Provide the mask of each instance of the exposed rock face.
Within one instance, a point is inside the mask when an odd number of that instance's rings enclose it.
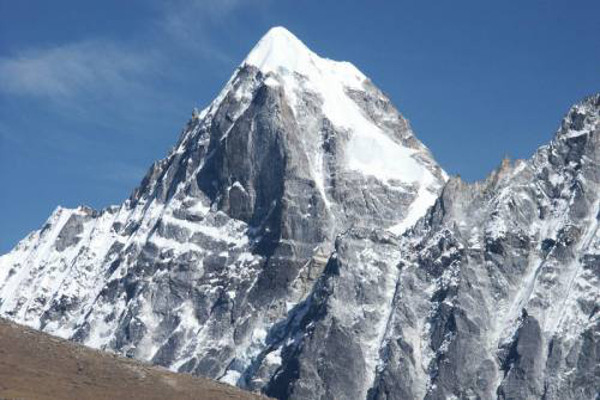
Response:
[[[554,399],[594,399],[599,390],[600,237],[598,231],[600,172],[600,96],[591,97],[571,110],[553,141],[539,150],[531,160],[504,164],[485,181],[470,185],[455,177],[449,180],[386,97],[353,65],[320,58],[284,29],[275,27],[256,46],[212,104],[189,122],[169,157],[155,164],[126,203],[97,212],[86,208],[57,210],[42,229],[29,235],[10,253],[0,258],[0,314],[50,333],[169,367],[173,370],[209,376],[281,399],[443,399],[449,398]]]
[[[370,394],[372,399],[411,398],[443,399],[447,398],[554,399],[596,399],[600,389],[599,325],[600,283],[600,236],[598,231],[600,168],[600,96],[596,95],[573,107],[550,144],[539,149],[530,161],[506,162],[484,182],[468,185],[457,178],[451,179],[433,208],[413,229],[401,238],[402,255],[399,296],[395,306],[387,344],[381,350],[383,361]]]

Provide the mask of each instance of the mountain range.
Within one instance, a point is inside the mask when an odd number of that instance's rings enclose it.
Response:
[[[505,161],[482,182],[468,183],[446,174],[385,94],[352,64],[319,57],[285,28],[274,27],[259,41],[208,108],[194,113],[167,157],[155,163],[125,203],[97,211],[87,207],[57,208],[40,230],[31,233],[0,260],[0,316],[75,342],[167,367],[173,371],[209,377],[279,399],[599,399],[600,384],[600,95],[591,96],[569,109],[554,137],[528,160]]]

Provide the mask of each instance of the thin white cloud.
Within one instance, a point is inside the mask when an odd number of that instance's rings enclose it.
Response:
[[[225,23],[234,25],[235,21],[234,16],[247,6],[255,8],[265,6],[270,0],[172,0],[161,3],[163,17],[158,22],[159,27],[169,36],[172,43],[187,49],[195,54],[207,59],[223,64],[230,64],[235,60],[214,41],[211,32]]]
[[[265,3],[270,0],[163,0],[158,3],[162,9],[162,13],[167,19],[174,16],[179,17],[188,15],[192,18],[206,22],[208,19],[215,23],[219,22],[228,17],[233,13],[244,7],[254,7],[258,4]]]
[[[0,89],[11,94],[26,95],[63,100],[84,94],[97,94],[121,92],[130,87],[132,83],[142,75],[153,69],[157,60],[153,57],[130,50],[111,42],[101,41],[85,41],[44,49],[31,49],[12,57],[0,57]]]
[[[188,12],[191,8],[196,14],[204,14],[212,18],[222,18],[244,4],[244,0],[180,0],[181,5],[187,6]],[[249,0],[245,0],[245,3],[252,3],[253,1]]]
[[[234,24],[241,9],[245,7],[260,7],[266,5],[269,0],[158,0],[157,18],[148,21],[147,27],[130,37],[118,40],[88,39],[45,48],[30,48],[9,56],[0,57],[0,95],[37,98],[57,106],[58,112],[74,117],[95,118],[102,124],[116,126],[125,120],[141,120],[158,107],[182,107],[178,100],[164,91],[165,86],[181,84],[182,78],[190,74],[190,66],[199,62],[212,64],[219,68],[226,64],[230,67],[235,61],[214,41],[212,32],[225,24]],[[100,113],[110,118],[96,118]],[[178,58],[183,62],[174,62]]]

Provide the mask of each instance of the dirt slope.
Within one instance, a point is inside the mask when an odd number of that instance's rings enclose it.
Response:
[[[97,351],[20,326],[0,318],[0,399],[39,400],[133,400],[137,399],[152,400],[156,399],[195,400],[257,400],[266,398],[209,380],[171,372],[127,359]]]

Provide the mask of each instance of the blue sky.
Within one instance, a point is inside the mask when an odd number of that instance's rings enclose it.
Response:
[[[137,184],[152,161],[163,157],[176,140],[194,105],[202,108],[211,100],[254,44],[271,26],[284,25],[316,52],[333,59],[352,61],[391,97],[401,112],[410,119],[416,133],[448,172],[472,180],[485,177],[507,155],[513,158],[527,157],[539,146],[550,139],[567,107],[585,96],[600,91],[600,3],[596,0],[413,1],[253,0],[105,0],[96,2],[73,0],[0,0],[0,254],[6,251],[31,230],[39,228],[57,205],[73,207],[83,203],[98,208],[123,201]]]

